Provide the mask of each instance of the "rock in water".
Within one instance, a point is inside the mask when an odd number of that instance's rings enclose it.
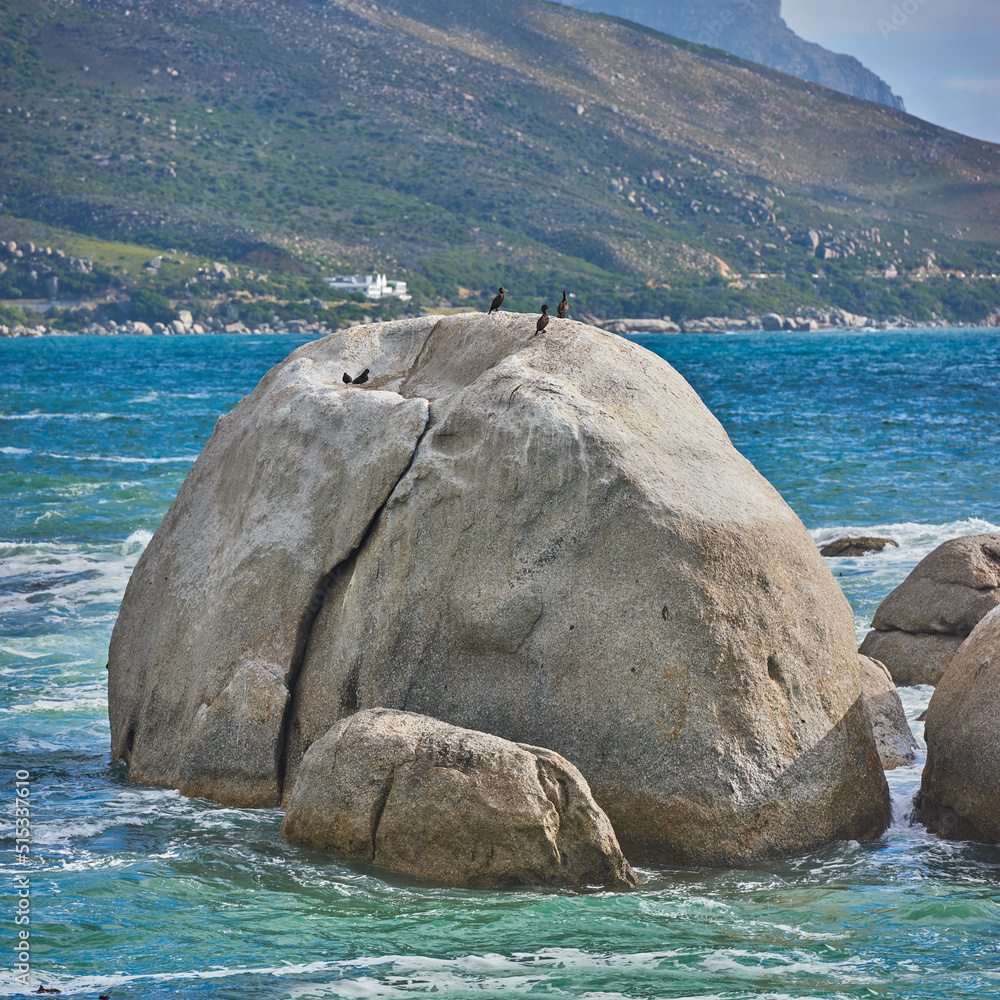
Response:
[[[1000,715],[996,709],[1000,701],[1000,607],[987,614],[963,643],[940,680],[927,709],[925,731],[928,754],[916,803],[916,816],[927,828],[945,838],[1000,843]]]
[[[883,768],[889,770],[914,764],[918,747],[909,726],[897,691],[887,667],[879,661],[859,655],[859,671],[865,706],[871,722]]]
[[[266,376],[254,393],[223,419],[133,573],[112,640],[109,690],[113,756],[129,761],[132,777],[237,804],[275,804],[291,790],[305,752],[339,720],[367,707],[402,708],[520,743],[550,746],[580,768],[630,858],[699,864],[744,864],[842,839],[875,838],[889,823],[888,791],[861,696],[851,610],[804,527],[775,491],[737,451],[695,393],[669,365],[636,344],[569,320],[547,338],[534,337],[534,316],[468,314],[365,326],[303,346]],[[359,392],[343,387],[341,374],[368,366],[380,373],[380,388]]]
[[[898,548],[898,543],[891,539],[875,536],[845,536],[820,544],[820,554],[826,557],[836,557],[840,558],[859,557],[875,552],[882,552],[888,544]]]
[[[959,647],[983,616],[1000,603],[1000,534],[983,534],[952,539],[942,544],[920,561],[906,579],[885,598],[872,620],[872,629],[865,638],[859,651],[886,664],[897,685],[936,684]]]
[[[312,745],[301,764],[282,827],[284,839],[334,851],[349,859],[367,861],[420,878],[455,885],[485,886],[548,885],[634,887],[638,881],[621,852],[609,820],[595,802],[579,770],[556,753],[443,723],[425,716],[386,709],[365,710],[343,720]]]

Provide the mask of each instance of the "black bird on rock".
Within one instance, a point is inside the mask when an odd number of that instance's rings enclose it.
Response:
[[[343,382],[346,384],[351,384],[352,380],[350,375],[346,371],[343,375]]]
[[[548,314],[548,305],[544,303],[541,307],[541,314],[536,323],[536,335],[540,334],[545,329],[549,322],[550,318]]]
[[[557,307],[557,314],[559,318],[563,318],[567,315],[569,308],[566,291],[561,292],[563,296]]]
[[[369,368],[365,368],[361,373],[352,380],[352,384],[358,385],[366,383],[369,378]]]
[[[505,294],[507,290],[502,286],[500,286],[497,294],[493,299],[490,307],[488,311],[488,314],[498,310],[503,303]]]

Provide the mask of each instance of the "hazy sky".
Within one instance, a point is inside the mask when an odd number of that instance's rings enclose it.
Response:
[[[893,90],[903,98],[909,113],[966,134],[1000,144],[1000,0],[782,0],[782,14],[789,26],[806,39],[817,42],[834,51],[851,54],[889,83]]]

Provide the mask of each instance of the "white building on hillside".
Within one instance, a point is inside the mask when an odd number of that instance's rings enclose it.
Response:
[[[406,302],[412,298],[407,292],[407,286],[405,281],[388,281],[385,274],[362,274],[360,275],[328,277],[323,279],[331,289],[354,293],[360,293],[371,299],[377,299],[385,297],[395,297]]]

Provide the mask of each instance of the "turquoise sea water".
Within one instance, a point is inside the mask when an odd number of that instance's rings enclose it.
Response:
[[[906,820],[922,765],[890,774],[895,821],[884,837],[872,844],[843,843],[802,857],[732,872],[642,867],[643,890],[627,894],[532,891],[486,892],[425,887],[280,842],[278,811],[236,810],[128,784],[123,768],[110,765],[104,667],[109,638],[127,576],[221,412],[226,411],[301,340],[293,338],[188,337],[0,340],[0,706],[4,893],[0,907],[0,992],[29,992],[42,983],[70,996],[275,998],[533,995],[586,998],[978,998],[1000,994],[1000,848],[940,842]],[[725,426],[737,447],[775,484],[818,540],[850,531],[890,535],[901,544],[880,556],[829,561],[855,611],[860,636],[877,604],[923,555],[949,536],[1000,530],[999,332],[936,331],[635,337],[684,373]],[[14,980],[18,875],[30,877],[31,980],[27,989]],[[15,856],[13,796],[19,769],[30,772],[31,852],[23,866]],[[917,736],[929,689],[904,689],[902,695]]]

